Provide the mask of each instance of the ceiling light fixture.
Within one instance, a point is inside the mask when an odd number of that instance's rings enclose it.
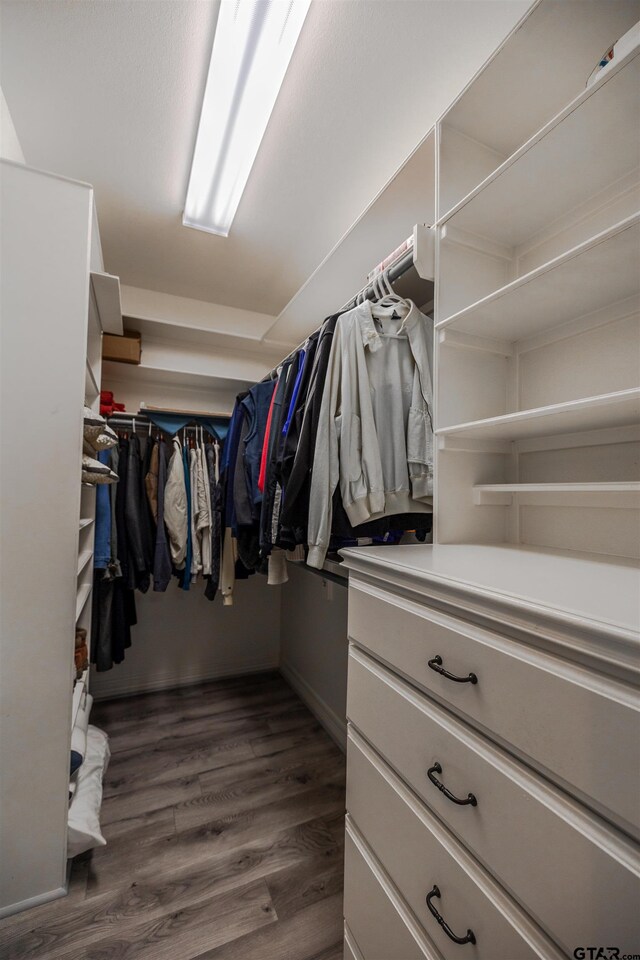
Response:
[[[183,217],[183,225],[227,237],[310,5],[310,0],[221,0],[220,8],[194,153]]]

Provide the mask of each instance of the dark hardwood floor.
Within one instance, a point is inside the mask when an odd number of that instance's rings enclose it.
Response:
[[[275,673],[254,676],[96,704],[90,721],[109,733],[112,755],[105,779],[101,822],[107,845],[73,861],[69,896],[0,922],[0,957],[4,960],[241,960],[342,960],[342,884],[344,813],[344,756],[285,682]]]

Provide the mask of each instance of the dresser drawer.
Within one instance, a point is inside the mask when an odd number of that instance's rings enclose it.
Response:
[[[347,821],[345,852],[345,878],[344,901],[345,920],[357,948],[365,960],[440,960],[436,950],[428,945],[427,940],[409,915],[406,907],[355,830]],[[345,950],[345,958],[349,957],[349,951]]]
[[[637,950],[639,926],[637,915],[640,901],[640,857],[637,846],[452,715],[353,647],[349,659],[348,715],[352,723],[403,778],[571,956],[575,946],[585,943],[617,944],[623,953]],[[428,777],[427,772],[461,801],[472,794],[476,804],[455,804]]]
[[[637,832],[640,821],[640,697],[630,685],[595,674],[582,667],[388,593],[361,585],[349,587],[349,637],[439,700],[510,747],[626,829]],[[439,656],[443,662],[436,665],[459,677],[476,676],[477,682],[454,682],[428,666],[428,662]]]
[[[345,923],[344,945],[343,960],[364,960],[360,951],[355,942],[355,940],[349,929],[347,924]]]
[[[562,955],[552,942],[471,856],[462,845],[408,790],[399,779],[362,740],[357,744],[351,735],[348,743],[347,804],[348,813],[431,939],[447,958],[469,957],[475,960],[530,960],[543,957],[558,960]],[[454,943],[428,908],[426,898],[436,887],[439,892],[432,899],[432,904],[457,937],[464,938],[471,930],[476,943]]]

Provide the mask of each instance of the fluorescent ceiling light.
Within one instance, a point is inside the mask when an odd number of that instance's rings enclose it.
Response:
[[[224,236],[228,234],[301,30],[310,4],[310,0],[221,0],[219,13],[183,216],[183,225]]]

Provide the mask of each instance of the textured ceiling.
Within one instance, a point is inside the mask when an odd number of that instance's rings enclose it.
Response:
[[[28,163],[94,184],[106,267],[130,285],[277,315],[528,7],[528,0],[314,0],[228,239],[182,227],[181,215],[218,5],[205,0],[1,0],[0,80]]]

